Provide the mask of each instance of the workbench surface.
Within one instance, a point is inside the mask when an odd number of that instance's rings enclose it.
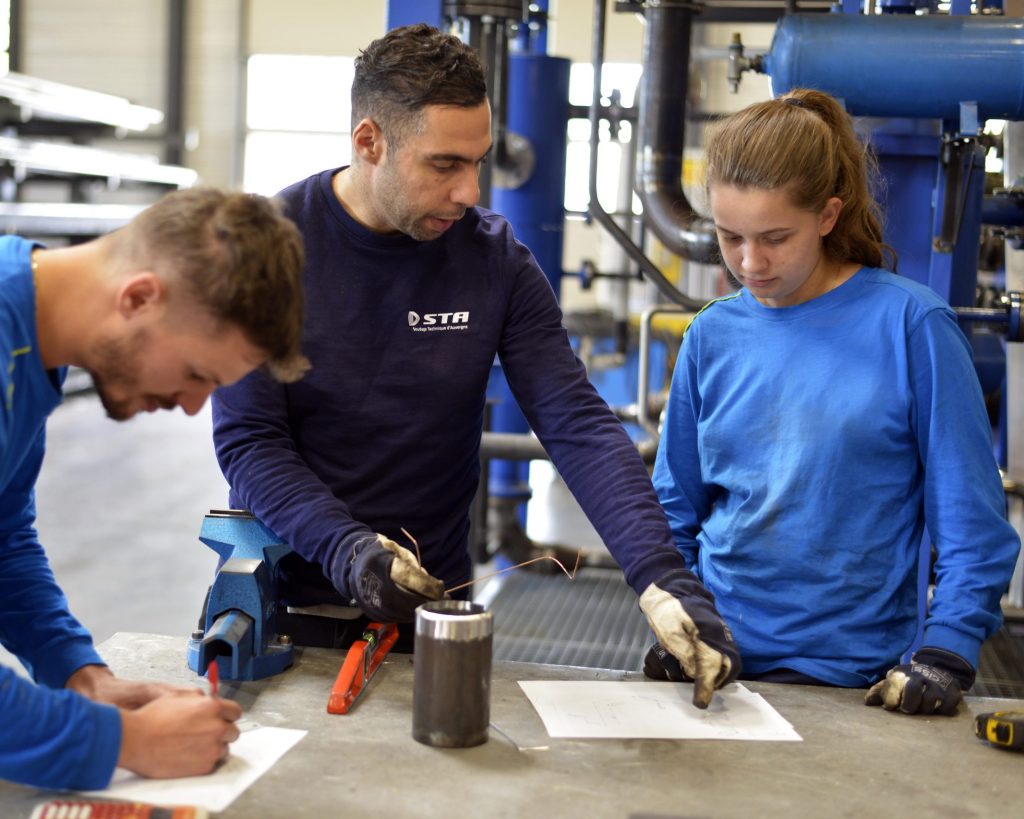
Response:
[[[956,717],[909,717],[862,705],[863,691],[760,683],[743,683],[766,699],[802,735],[804,742],[637,740],[575,740],[550,738],[517,680],[616,680],[641,678],[639,674],[570,667],[498,662],[493,669],[491,720],[525,750],[520,750],[492,729],[488,743],[471,749],[435,749],[411,738],[413,668],[410,655],[391,655],[349,715],[330,715],[325,711],[329,691],[341,664],[342,651],[297,648],[295,666],[280,675],[256,682],[222,683],[222,692],[240,702],[248,717],[263,725],[306,729],[310,733],[219,816],[225,819],[300,819],[319,817],[608,817],[708,818],[925,816],[966,818],[1020,816],[1024,802],[1024,754],[996,749],[974,738],[972,713],[1024,707],[1024,701],[969,698]],[[120,632],[98,648],[119,676],[196,685],[197,679],[185,665],[185,638]],[[35,805],[54,794],[0,782],[0,817],[26,819]]]

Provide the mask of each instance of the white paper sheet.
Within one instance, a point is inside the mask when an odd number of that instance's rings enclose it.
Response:
[[[87,795],[128,800],[160,805],[182,805],[201,806],[212,812],[223,811],[239,795],[274,764],[308,732],[302,730],[260,726],[254,723],[241,726],[242,732],[237,740],[231,744],[231,755],[225,763],[209,775],[174,779],[145,779],[122,769],[116,771],[111,783],[106,790],[83,792]]]
[[[701,710],[691,704],[693,684],[635,681],[519,681],[520,685],[538,713],[551,737],[596,738],[724,739],[737,740],[803,741],[792,726],[760,696],[735,683],[716,692],[707,710]]]

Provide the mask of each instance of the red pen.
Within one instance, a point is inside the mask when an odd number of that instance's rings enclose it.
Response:
[[[207,668],[207,676],[209,683],[211,696],[216,696],[218,691],[218,667],[216,659],[213,659],[209,664]]]

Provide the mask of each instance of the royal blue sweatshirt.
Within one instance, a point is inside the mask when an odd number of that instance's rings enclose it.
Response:
[[[653,479],[683,555],[716,597],[718,609],[732,629],[747,672],[760,673],[782,666],[837,685],[862,686],[881,678],[913,644],[922,608],[917,589],[919,548],[926,525],[937,554],[935,588],[924,623],[923,644],[953,651],[977,667],[980,644],[1001,624],[1000,604],[1019,552],[1019,537],[1005,518],[1005,498],[991,446],[991,432],[971,354],[952,310],[930,289],[884,270],[863,268],[839,287],[804,304],[776,309],[762,305],[746,290],[708,305],[686,331],[673,381]]]
[[[300,382],[281,386],[259,371],[213,395],[216,454],[232,491],[231,504],[250,510],[305,558],[327,573],[340,549],[344,555],[355,540],[377,531],[408,547],[402,526],[417,539],[426,569],[448,586],[469,580],[468,511],[479,481],[479,450],[487,381],[497,355],[518,403],[566,483],[638,593],[672,569],[685,568],[645,468],[626,432],[586,378],[585,369],[572,351],[555,296],[529,250],[516,240],[506,219],[476,207],[439,238],[422,243],[402,234],[380,235],[367,230],[349,216],[331,190],[335,170],[328,170],[287,188],[281,198],[304,236],[306,317],[302,348],[314,367]]]
[[[112,775],[120,749],[121,723],[116,707],[94,703],[62,687],[71,674],[86,664],[103,664],[88,633],[69,612],[66,599],[57,585],[34,528],[35,516],[34,486],[44,455],[46,418],[60,402],[65,369],[46,371],[40,359],[36,331],[36,305],[30,259],[32,244],[17,237],[0,238],[0,484],[0,642],[26,666],[36,684],[0,666],[0,713],[4,724],[0,734],[0,778],[40,787],[91,789],[106,787]]]

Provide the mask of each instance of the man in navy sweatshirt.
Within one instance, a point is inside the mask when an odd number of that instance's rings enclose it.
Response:
[[[387,622],[411,622],[416,606],[471,578],[468,511],[479,480],[479,450],[488,378],[496,355],[522,410],[568,486],[625,573],[657,637],[695,681],[694,703],[706,708],[715,689],[731,681],[741,671],[737,649],[708,592],[685,567],[641,459],[621,425],[589,382],[584,368],[572,351],[555,295],[528,249],[516,240],[506,219],[479,207],[478,172],[491,147],[490,113],[482,67],[476,54],[458,39],[423,24],[400,28],[373,42],[357,59],[352,94],[352,165],[316,174],[282,192],[286,210],[304,236],[307,258],[304,274],[307,314],[302,345],[313,369],[302,382],[283,386],[257,373],[214,396],[214,437],[219,461],[232,490],[232,505],[251,511],[294,548],[285,570],[285,593],[309,602],[355,604],[370,618]],[[404,546],[403,527],[418,540],[423,566]]]
[[[189,415],[197,413],[215,387],[234,382],[261,365],[273,378],[290,379],[300,376],[307,364],[298,351],[302,321],[301,240],[294,226],[266,198],[205,188],[170,193],[121,230],[84,244],[47,250],[15,235],[0,240],[0,643],[22,661],[35,683],[0,665],[0,778],[45,788],[99,789],[107,786],[117,765],[149,778],[207,774],[228,752],[241,711],[236,703],[202,695],[200,690],[117,679],[99,656],[86,629],[74,618],[50,568],[36,532],[34,487],[44,456],[46,418],[61,401],[61,389],[69,364],[88,370],[108,414],[119,421],[142,411],[180,407]]]

